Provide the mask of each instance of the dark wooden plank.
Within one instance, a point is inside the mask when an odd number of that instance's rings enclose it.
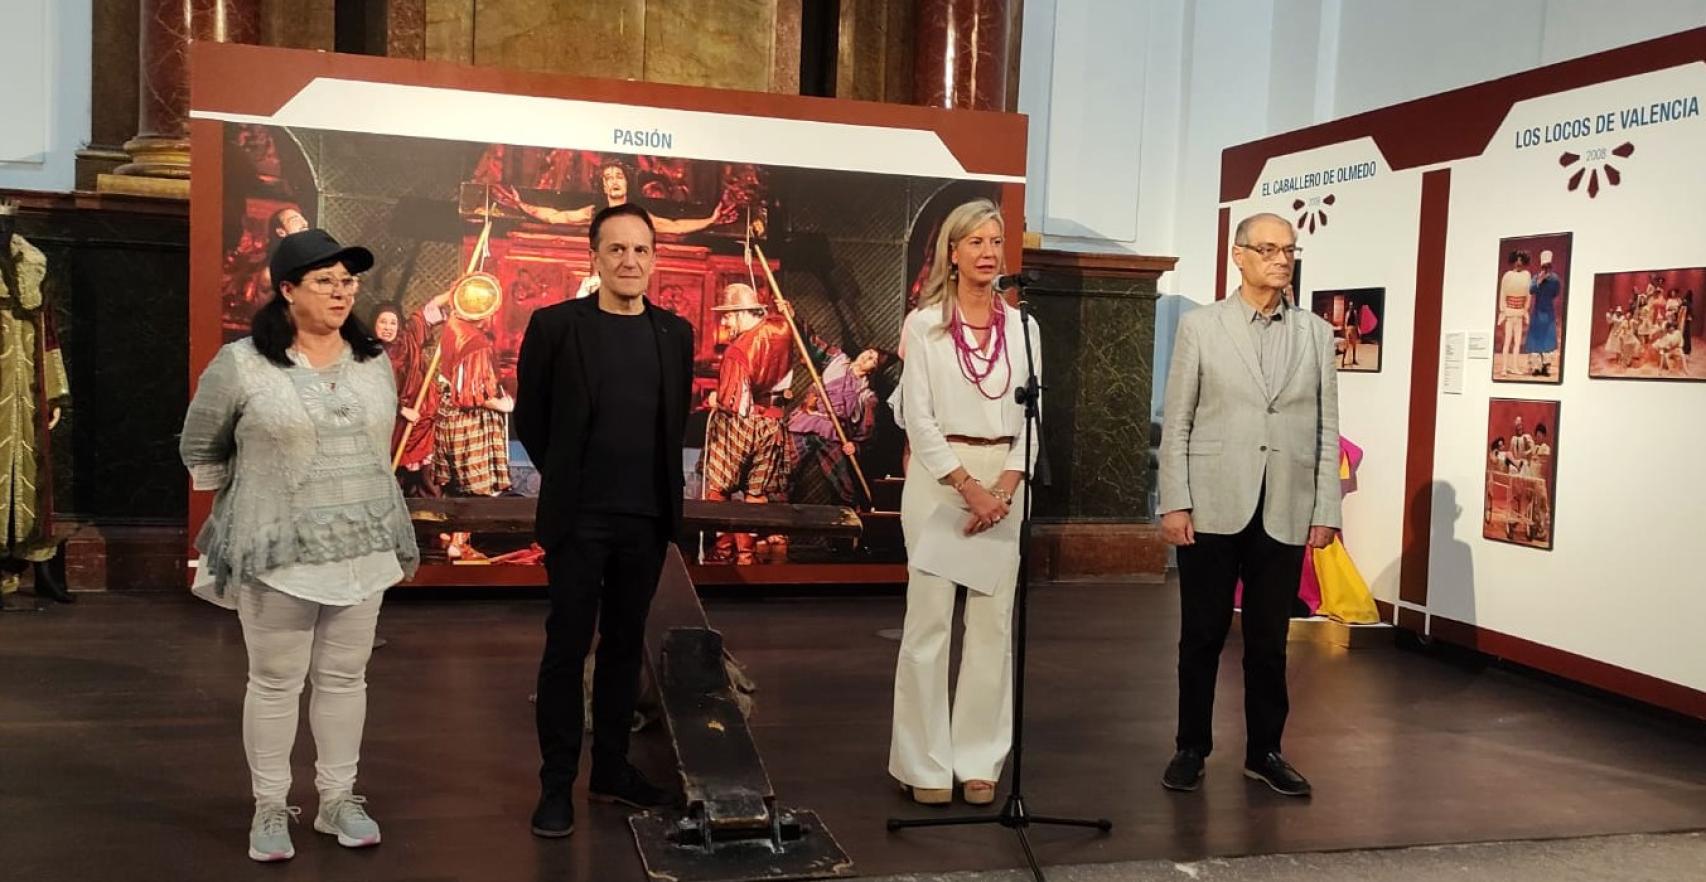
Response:
[[[756,505],[725,501],[685,500],[684,505],[684,527],[689,530],[721,530],[743,532],[771,532],[833,536],[858,536],[863,528],[859,516],[853,509],[841,506],[774,503]],[[490,533],[532,532],[536,500],[528,497],[448,498],[437,499],[409,499],[408,504],[417,528],[441,530],[453,526],[466,531]]]

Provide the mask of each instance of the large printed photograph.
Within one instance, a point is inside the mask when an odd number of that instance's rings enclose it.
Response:
[[[866,528],[859,540],[727,533],[688,536],[690,560],[711,564],[893,562],[905,559],[897,520],[902,438],[884,401],[899,380],[898,332],[926,272],[940,221],[952,207],[973,197],[1000,198],[999,184],[632,154],[446,140],[222,122],[220,328],[226,342],[248,335],[250,317],[273,293],[266,265],[272,246],[292,232],[314,226],[374,252],[377,264],[361,278],[357,311],[387,346],[400,396],[391,453],[404,494],[454,513],[465,499],[536,496],[540,478],[510,428],[519,346],[534,309],[596,292],[586,230],[595,211],[610,205],[637,203],[657,220],[657,257],[648,300],[689,320],[696,332],[692,418],[683,468],[690,498],[843,505],[858,510]],[[450,518],[421,542],[427,563],[538,564],[543,555],[524,532],[482,533]]]
[[[1607,379],[1706,380],[1706,324],[1698,315],[1702,295],[1706,295],[1706,266],[1604,273],[1595,275],[1589,377]]]

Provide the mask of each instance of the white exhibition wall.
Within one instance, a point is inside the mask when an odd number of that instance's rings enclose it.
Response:
[[[1158,281],[1164,295],[1157,322],[1152,414],[1157,418],[1178,314],[1216,298],[1216,228],[1220,152],[1227,147],[1706,24],[1706,0],[1218,0],[1025,0],[1018,109],[1031,117],[1025,212],[1027,230],[1043,233],[1044,248],[1177,256],[1179,266]]]
[[[1383,369],[1379,374],[1340,373],[1343,433],[1367,449],[1358,489],[1346,502],[1346,545],[1383,600],[1706,692],[1706,646],[1696,638],[1706,601],[1706,382],[1589,379],[1595,273],[1706,267],[1706,176],[1699,167],[1706,150],[1706,62],[1692,64],[1517,103],[1479,156],[1391,174],[1374,142],[1365,138],[1269,160],[1250,198],[1228,204],[1233,219],[1264,209],[1291,216],[1325,209],[1330,223],[1302,233],[1304,290],[1383,286],[1387,291]],[[1570,232],[1562,384],[1493,382],[1491,360],[1467,359],[1461,395],[1439,388],[1427,605],[1418,607],[1398,600],[1412,346],[1442,347],[1447,334],[1478,331],[1492,338],[1503,238]],[[1489,410],[1490,398],[1559,401],[1554,437],[1556,486],[1553,548],[1549,551],[1486,539],[1482,535]],[[1450,169],[1440,339],[1413,339],[1421,176],[1433,168]],[[1302,174],[1375,162],[1372,177],[1314,186]],[[1598,175],[1596,193],[1576,173],[1585,169]],[[1299,189],[1263,197],[1276,186]],[[1443,124],[1427,115],[1417,125]]]
[[[1706,609],[1706,382],[1591,379],[1587,376],[1595,273],[1706,266],[1706,172],[1706,114],[1624,129],[1621,112],[1682,97],[1706,103],[1706,63],[1677,68],[1517,104],[1482,156],[1452,164],[1441,331],[1492,331],[1501,238],[1553,232],[1573,233],[1561,386],[1493,382],[1488,361],[1470,361],[1463,395],[1440,395],[1436,437],[1435,488],[1452,488],[1464,513],[1454,520],[1435,498],[1428,612],[1706,691],[1706,646],[1697,637]],[[1555,549],[1537,550],[1480,538],[1489,397],[1560,401],[1556,442]],[[1584,163],[1563,167],[1560,154],[1615,148],[1626,141],[1635,147],[1628,159],[1609,156],[1621,179],[1590,198],[1585,181],[1569,191],[1567,181]],[[1555,123],[1615,113],[1614,132],[1518,148],[1518,130],[1539,127],[1545,139]]]

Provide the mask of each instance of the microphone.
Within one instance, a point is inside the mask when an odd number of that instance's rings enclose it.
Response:
[[[998,276],[992,285],[996,291],[1003,291],[1015,288],[1025,289],[1030,282],[1021,272]]]

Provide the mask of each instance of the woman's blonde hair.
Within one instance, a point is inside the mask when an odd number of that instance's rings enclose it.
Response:
[[[949,275],[953,265],[953,247],[962,239],[987,222],[993,220],[1000,226],[1004,235],[1004,220],[997,205],[992,200],[979,198],[962,204],[953,209],[942,222],[935,246],[933,262],[919,296],[918,308],[940,307],[942,324],[946,325],[951,317],[955,281],[957,277]],[[998,274],[1006,268],[1004,252],[999,258]]]

